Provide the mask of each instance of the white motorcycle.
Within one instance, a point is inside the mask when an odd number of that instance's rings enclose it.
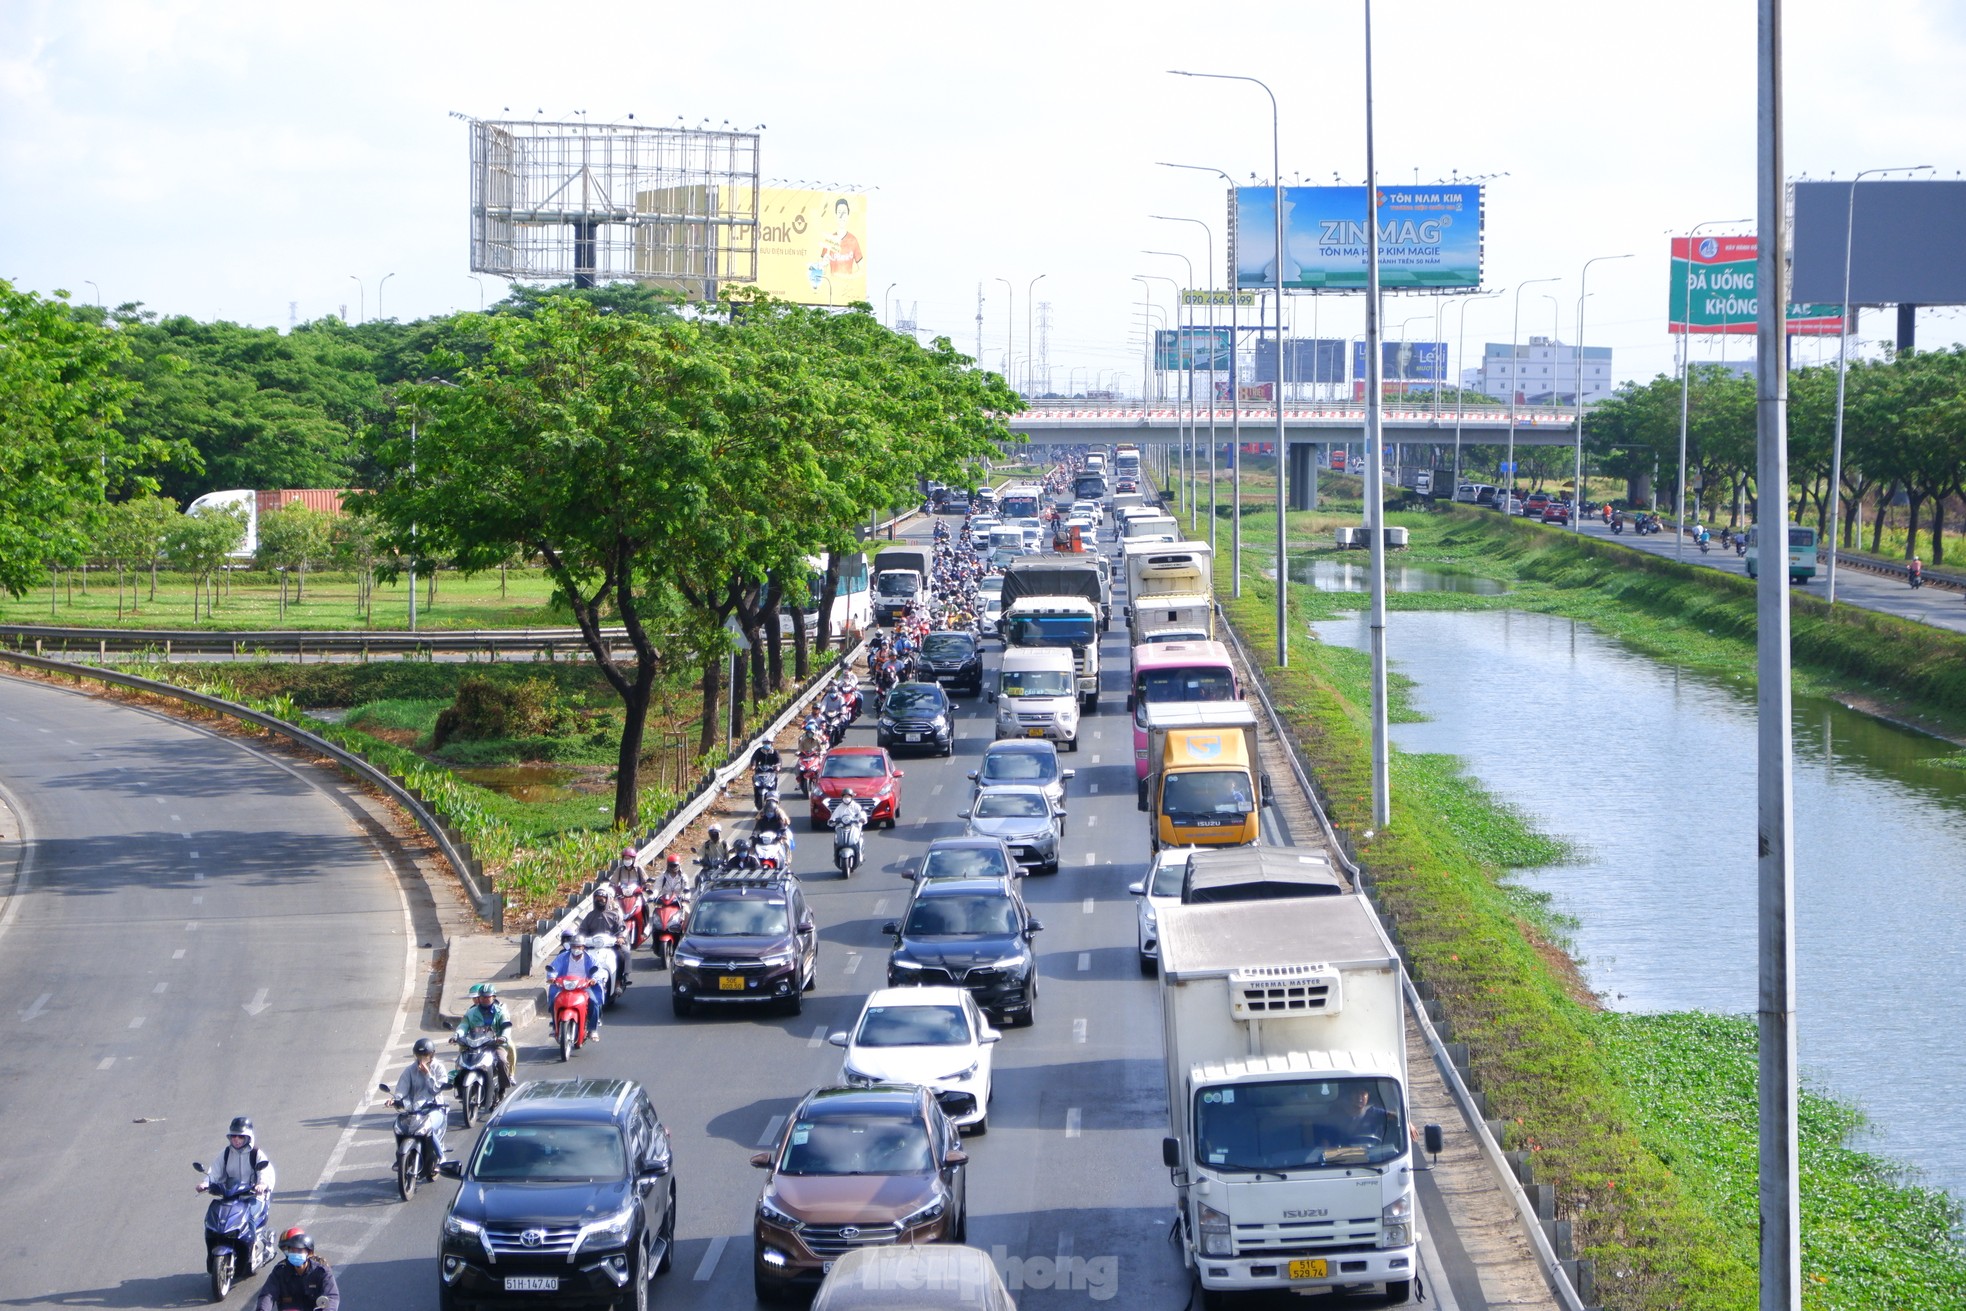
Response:
[[[620,981],[622,977],[620,954],[629,949],[624,945],[619,945],[614,934],[600,933],[586,936],[587,948],[600,964],[605,981],[602,993],[604,1006],[612,1006],[623,990]]]
[[[848,879],[864,863],[864,830],[866,822],[866,811],[857,803],[842,799],[832,803],[829,809],[830,821],[834,836],[833,859],[835,867]]]

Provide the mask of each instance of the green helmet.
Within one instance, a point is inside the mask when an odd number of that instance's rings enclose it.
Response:
[[[488,982],[482,982],[472,986],[468,993],[473,999],[481,1001],[491,1001],[496,1000],[497,996],[496,986]]]

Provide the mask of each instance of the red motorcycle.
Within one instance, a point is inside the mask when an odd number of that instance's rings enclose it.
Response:
[[[588,1013],[590,1002],[590,979],[577,975],[548,977],[549,986],[554,989],[553,1004],[553,1034],[563,1062],[569,1060],[573,1052],[583,1045],[588,1035]]]
[[[658,898],[654,903],[655,930],[653,934],[655,965],[658,969],[666,968],[677,943],[684,936],[687,920],[687,909],[680,900],[672,896]]]
[[[646,945],[649,938],[649,926],[644,888],[638,878],[631,878],[617,884],[618,902],[625,921],[627,949],[632,949]]]
[[[813,785],[817,778],[824,759],[824,751],[815,751],[799,753],[797,764],[797,777],[802,798],[810,798]]]

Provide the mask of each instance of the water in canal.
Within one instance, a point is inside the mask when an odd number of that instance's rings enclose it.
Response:
[[[1386,564],[1386,585],[1389,592],[1439,591],[1483,595],[1499,595],[1508,590],[1500,581],[1423,566],[1408,566],[1389,558]],[[1369,567],[1362,552],[1356,560],[1320,556],[1299,557],[1291,562],[1291,580],[1327,592],[1364,592],[1369,590]]]
[[[1618,1010],[1752,1012],[1756,1003],[1755,706],[1746,690],[1700,679],[1630,652],[1583,625],[1534,613],[1498,612],[1394,613],[1387,637],[1392,666],[1415,681],[1413,703],[1429,722],[1393,726],[1393,740],[1402,751],[1452,753],[1494,794],[1523,808],[1544,831],[1577,844],[1574,861],[1522,875],[1580,923],[1573,940],[1590,983]],[[1864,1145],[1921,1168],[1926,1181],[1966,1198],[1966,1144],[1953,1031],[1966,999],[1966,773],[1920,763],[1952,754],[1951,745],[1819,699],[1795,704],[1796,913],[1800,1051],[1805,1082],[1862,1106],[1873,1127]],[[1366,650],[1363,615],[1315,626],[1326,642]]]

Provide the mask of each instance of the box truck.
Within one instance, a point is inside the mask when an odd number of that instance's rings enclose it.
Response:
[[[1149,773],[1139,782],[1138,807],[1150,815],[1151,848],[1251,844],[1260,839],[1260,812],[1269,790],[1260,766],[1255,714],[1245,701],[1159,702],[1147,705],[1145,719]]]

